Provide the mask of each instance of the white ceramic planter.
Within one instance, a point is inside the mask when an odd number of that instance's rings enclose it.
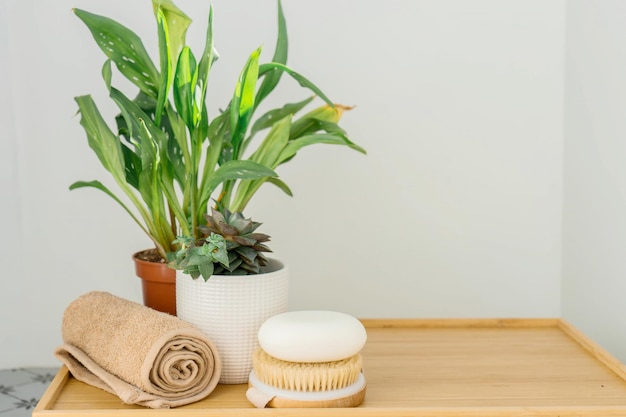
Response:
[[[252,356],[258,345],[257,333],[263,322],[274,315],[287,311],[288,293],[288,268],[278,261],[271,259],[266,272],[261,274],[244,276],[232,276],[212,275],[206,283],[201,277],[195,280],[177,270],[176,288],[177,316],[201,329],[215,344],[222,360],[222,371],[219,383],[230,384],[247,383],[252,366]]]

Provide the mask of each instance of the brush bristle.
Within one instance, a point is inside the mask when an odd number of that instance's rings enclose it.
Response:
[[[261,382],[277,388],[302,392],[315,392],[339,389],[355,383],[362,369],[362,357],[358,354],[340,361],[316,363],[297,363],[284,361],[274,358],[259,348],[255,353],[253,360],[254,369],[257,377]]]

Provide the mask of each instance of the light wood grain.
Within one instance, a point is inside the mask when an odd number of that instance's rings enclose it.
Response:
[[[535,416],[626,417],[626,372],[620,363],[570,325],[557,319],[418,320],[363,320],[367,328],[368,341],[363,351],[364,371],[368,386],[364,403],[358,408],[316,409],[254,409],[245,398],[246,385],[221,385],[206,399],[190,405],[166,411],[124,405],[114,396],[67,377],[67,371],[62,369],[33,414],[34,417],[106,416],[135,417],[172,415],[181,416],[233,416],[260,415],[287,416],[445,416],[456,417]]]

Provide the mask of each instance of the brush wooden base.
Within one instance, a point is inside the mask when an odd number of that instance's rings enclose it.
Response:
[[[287,399],[276,397],[268,403],[267,407],[272,408],[333,408],[356,407],[364,402],[366,391],[366,387],[365,387],[354,395],[335,400],[319,401],[300,401]]]
[[[355,408],[300,409],[278,408],[270,410],[254,408],[245,397],[246,385],[219,385],[209,397],[199,402],[171,410],[155,410],[121,404],[115,396],[77,381],[62,367],[33,413],[34,417],[110,416],[114,417],[179,416],[203,417],[228,416],[435,416],[464,417],[529,416],[626,417],[626,371],[623,365],[570,325],[558,319],[412,320],[386,320],[363,320],[368,332],[368,341],[362,352],[367,389],[367,394],[362,404]]]

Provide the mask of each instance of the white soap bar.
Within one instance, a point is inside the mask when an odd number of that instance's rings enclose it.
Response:
[[[258,338],[261,348],[270,355],[278,359],[290,362],[326,362],[342,360],[359,353],[365,344],[367,336],[365,329],[361,322],[348,314],[330,311],[294,311],[280,314],[272,317],[265,321],[258,332]]]

